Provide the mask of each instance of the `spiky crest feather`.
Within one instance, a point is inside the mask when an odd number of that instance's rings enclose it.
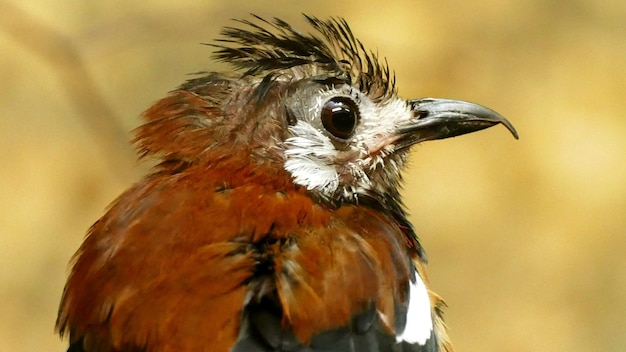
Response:
[[[309,75],[313,72],[324,74],[338,78],[366,93],[372,99],[376,101],[385,100],[396,93],[395,76],[390,72],[386,60],[382,63],[375,52],[367,51],[360,40],[356,39],[346,21],[340,17],[324,21],[314,17],[305,15],[306,19],[317,33],[311,34],[302,34],[287,23],[277,18],[269,20],[253,15],[260,23],[244,20],[235,20],[249,27],[248,29],[242,28],[226,27],[221,33],[225,38],[217,40],[220,44],[211,44],[219,49],[213,54],[216,59],[227,62],[242,71],[244,75],[264,76],[270,80],[285,73]]]

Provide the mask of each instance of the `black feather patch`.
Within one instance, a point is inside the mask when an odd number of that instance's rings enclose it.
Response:
[[[259,302],[248,305],[243,316],[242,326],[238,340],[230,352],[437,352],[438,348],[434,334],[422,345],[396,341],[395,337],[385,332],[380,325],[377,312],[373,305],[368,309],[353,318],[349,325],[321,332],[313,336],[309,344],[305,345],[299,341],[292,332],[281,323],[282,311],[278,303],[266,298]]]
[[[238,20],[245,28],[227,27],[222,31],[223,38],[213,45],[219,49],[213,54],[216,59],[229,63],[245,75],[262,76],[269,75],[268,81],[280,76],[288,76],[302,78],[323,74],[336,77],[348,82],[370,96],[374,100],[383,100],[395,94],[395,77],[390,72],[386,61],[381,63],[375,53],[366,51],[362,43],[355,37],[344,19],[336,18],[325,21],[304,15],[314,30],[314,34],[302,34],[287,23],[277,18],[267,20],[255,15],[256,21]]]

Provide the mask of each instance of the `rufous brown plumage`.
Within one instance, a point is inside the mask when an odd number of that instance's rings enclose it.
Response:
[[[75,256],[59,310],[57,329],[63,335],[69,335],[69,352],[302,351],[452,351],[440,313],[444,303],[427,288],[424,251],[406,215],[398,189],[409,146],[425,141],[456,136],[503,123],[516,137],[516,132],[505,118],[480,105],[460,101],[426,98],[407,101],[398,98],[394,79],[386,64],[364,49],[343,19],[321,20],[306,16],[313,34],[302,34],[282,20],[239,21],[239,27],[223,29],[223,38],[216,43],[216,59],[232,64],[233,73],[202,73],[147,109],[144,124],[136,130],[135,142],[142,157],[158,160],[156,168],[115,200],[104,216],[93,225]]]

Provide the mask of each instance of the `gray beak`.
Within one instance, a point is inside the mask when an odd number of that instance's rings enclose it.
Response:
[[[519,138],[516,130],[508,120],[493,110],[477,104],[458,100],[424,98],[407,101],[414,115],[414,119],[408,123],[398,127],[399,148],[407,147],[423,141],[449,138],[481,130],[499,124],[504,125],[517,140]]]

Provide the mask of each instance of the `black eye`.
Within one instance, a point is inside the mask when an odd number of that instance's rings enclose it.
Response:
[[[334,136],[340,139],[348,139],[353,133],[357,125],[359,114],[358,108],[356,104],[352,99],[345,97],[334,97],[325,103],[321,112],[321,118],[324,128]]]

